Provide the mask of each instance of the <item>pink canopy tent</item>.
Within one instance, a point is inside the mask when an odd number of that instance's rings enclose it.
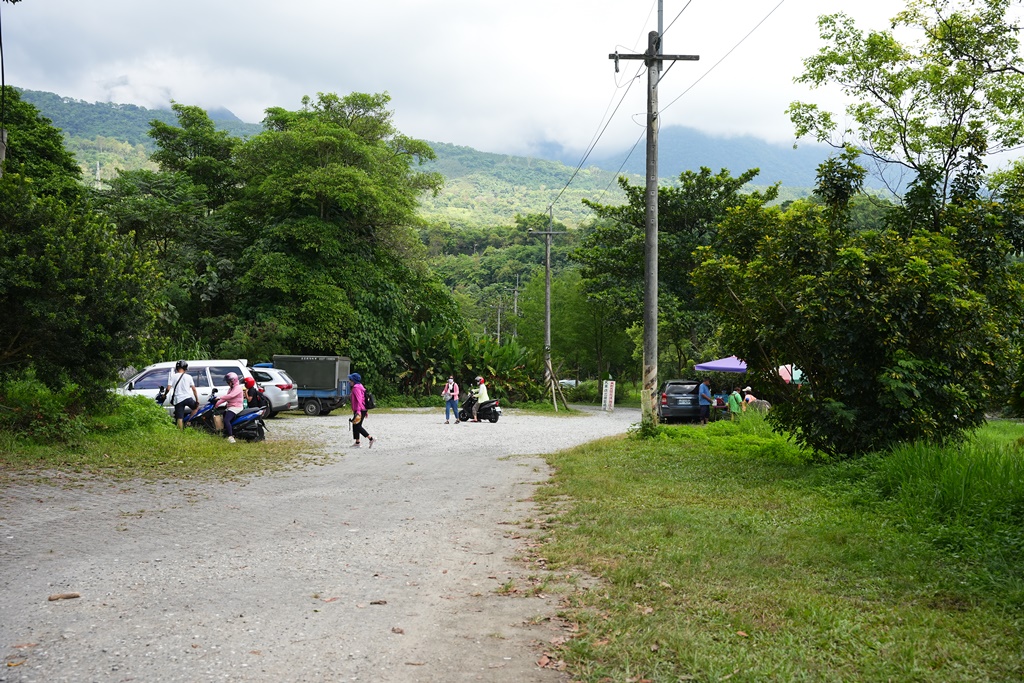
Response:
[[[695,365],[695,370],[700,371],[729,372],[734,373],[745,373],[747,369],[746,363],[733,355],[726,358],[719,359]]]

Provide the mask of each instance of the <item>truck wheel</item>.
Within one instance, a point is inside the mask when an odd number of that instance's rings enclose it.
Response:
[[[318,416],[321,412],[321,408],[320,404],[318,400],[313,399],[306,402],[304,405],[303,409],[306,415],[311,416]]]

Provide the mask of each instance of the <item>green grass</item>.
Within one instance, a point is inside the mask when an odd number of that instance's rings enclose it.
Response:
[[[228,479],[283,469],[320,460],[323,456],[318,446],[295,440],[285,440],[273,435],[274,420],[269,421],[270,436],[265,442],[228,444],[223,438],[193,429],[179,431],[161,407],[147,399],[129,399],[121,402],[113,413],[89,420],[86,434],[62,443],[46,443],[0,431],[0,485],[28,478],[40,481],[64,482],[93,478],[116,479]]]
[[[542,552],[553,570],[579,567],[603,579],[596,587],[569,595],[565,616],[579,624],[579,634],[559,652],[580,681],[719,681],[998,681],[1024,679],[1024,555],[1018,542],[1024,519],[1018,507],[989,522],[992,511],[1020,498],[1015,480],[1023,455],[1015,443],[1024,433],[1022,425],[990,425],[964,450],[946,452],[945,462],[974,462],[994,444],[1001,454],[980,478],[989,480],[952,511],[920,492],[929,486],[893,486],[932,471],[933,461],[897,465],[900,453],[829,465],[808,465],[804,454],[755,415],[741,421],[662,428],[655,439],[611,438],[549,457],[557,474],[535,497],[558,519]],[[939,472],[936,479],[957,479]]]

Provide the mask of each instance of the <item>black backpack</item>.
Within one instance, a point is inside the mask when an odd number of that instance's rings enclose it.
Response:
[[[373,394],[368,391],[365,391],[364,406],[366,410],[370,410],[375,409],[376,405],[375,400]]]

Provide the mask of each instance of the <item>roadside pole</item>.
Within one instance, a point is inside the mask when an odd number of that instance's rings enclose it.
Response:
[[[648,49],[644,54],[624,55],[610,53],[609,58],[615,60],[617,69],[619,60],[644,60],[648,68],[646,188],[645,193],[645,265],[643,359],[643,383],[641,399],[642,421],[646,426],[656,424],[657,418],[655,403],[657,397],[658,361],[658,128],[660,124],[658,116],[658,89],[661,64],[665,61],[696,61],[700,57],[696,55],[663,55],[660,50],[661,44],[659,31],[650,31]]]

